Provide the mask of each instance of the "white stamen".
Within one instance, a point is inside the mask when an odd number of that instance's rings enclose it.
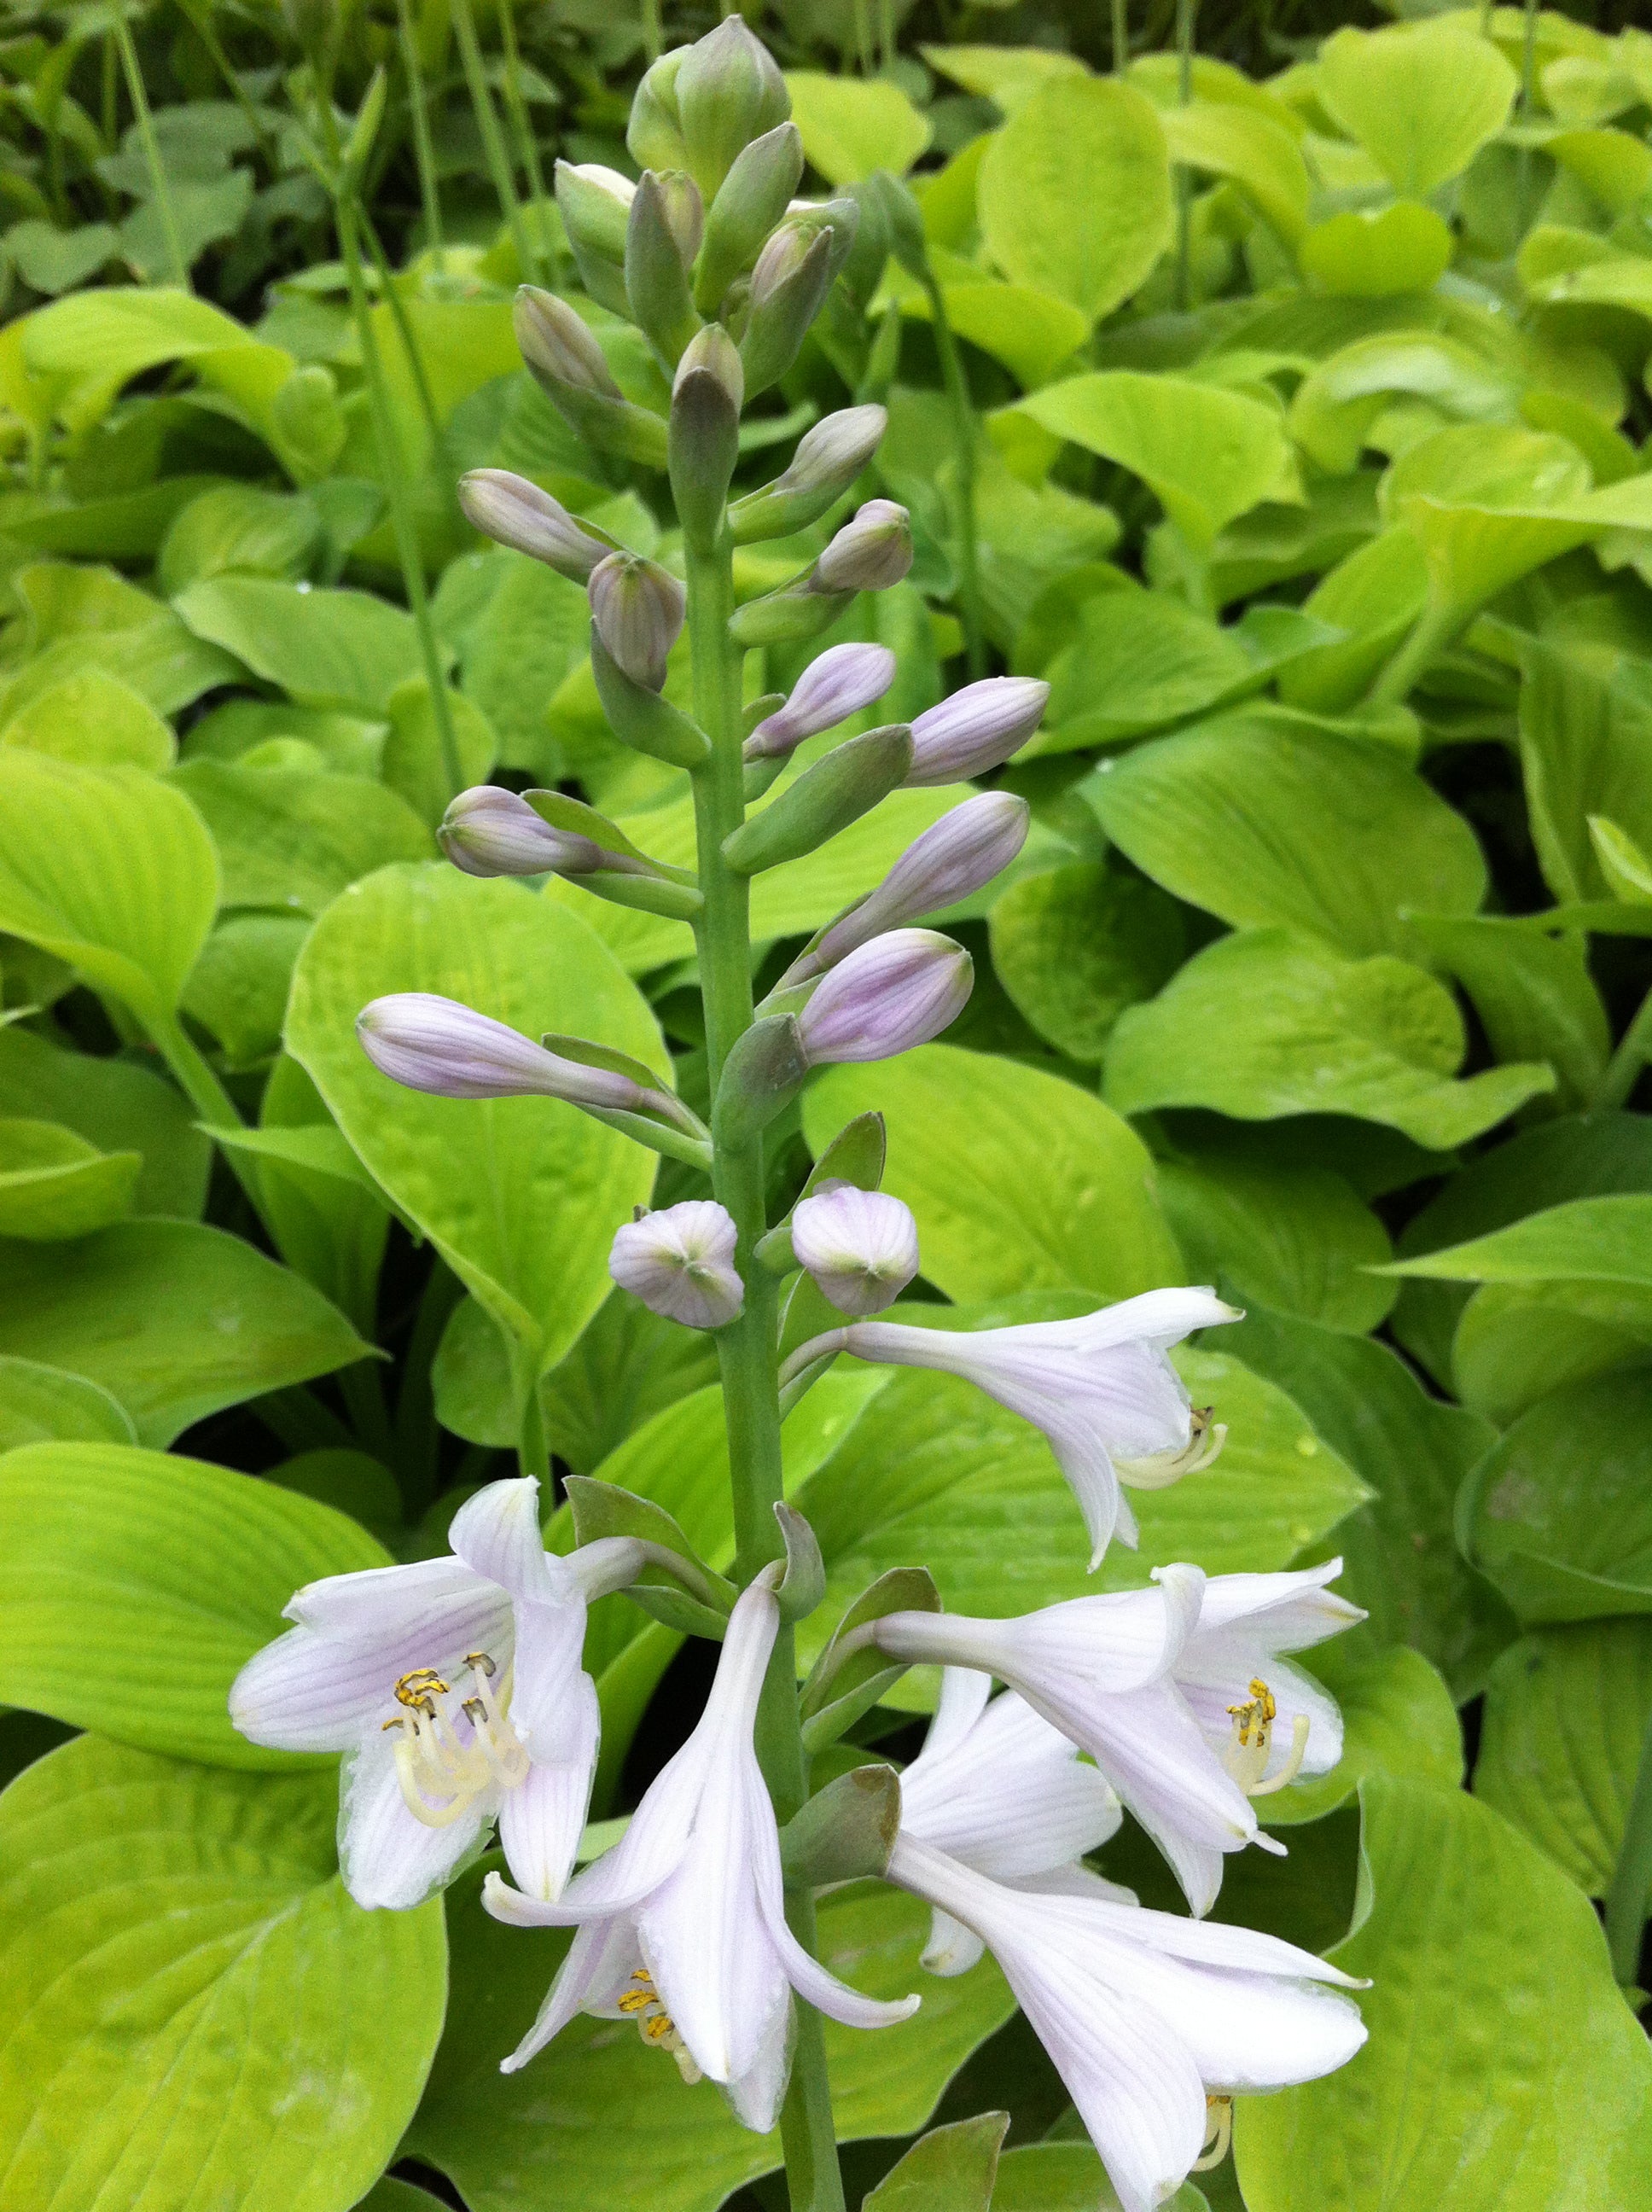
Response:
[[[491,1684],[496,1668],[488,1653],[467,1654],[474,1680],[470,1694],[459,1699],[457,1710],[470,1729],[468,1743],[460,1736],[452,1715],[436,1701],[458,1696],[431,1668],[403,1676],[395,1689],[404,1712],[384,1725],[400,1730],[393,1754],[403,1796],[410,1811],[424,1826],[442,1828],[458,1818],[489,1787],[503,1791],[519,1785],[530,1771],[529,1755],[508,1720],[511,1678],[508,1669],[501,1680],[497,1700]]]

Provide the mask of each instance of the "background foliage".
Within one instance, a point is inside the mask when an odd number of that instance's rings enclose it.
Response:
[[[1186,1357],[1231,1440],[1212,1473],[1144,1498],[1142,1549],[1108,1557],[1103,1583],[1139,1581],[1157,1561],[1272,1570],[1341,1553],[1369,1624],[1323,1657],[1349,1721],[1335,1774],[1268,1802],[1291,1848],[1234,1863],[1218,1911],[1315,1947],[1372,1978],[1370,2045],[1343,2073],[1242,2108],[1235,2165],[1206,2178],[1210,2204],[1254,2212],[1613,2212],[1643,2200],[1652,2056],[1620,1990],[1593,1904],[1617,1870],[1652,1693],[1652,40],[1626,9],[1449,12],[1375,37],[1376,11],[1209,3],[1184,75],[1169,0],[1133,9],[1121,83],[1099,10],[787,0],[762,12],[787,71],[816,189],[908,172],[924,211],[927,281],[863,255],[819,335],[750,427],[743,480],[757,483],[845,395],[884,398],[878,489],[909,505],[919,548],[909,580],[831,634],[878,634],[901,656],[891,713],[909,716],[981,665],[1043,675],[1047,727],[1001,780],[1033,802],[1022,860],[949,922],[975,952],[972,1006],[945,1041],[879,1071],[829,1071],[776,1148],[782,1206],[816,1146],[877,1104],[890,1128],[889,1186],[923,1232],[925,1290],[977,1319],[1029,1318],[1178,1280],[1210,1279],[1249,1309]],[[450,745],[468,781],[564,784],[629,825],[649,851],[685,861],[693,830],[681,775],[620,750],[591,682],[583,594],[522,556],[481,544],[453,499],[461,470],[507,465],[624,541],[671,561],[674,526],[663,477],[616,470],[575,440],[521,370],[509,327],[524,276],[574,289],[547,172],[556,155],[625,167],[625,113],[651,44],[695,36],[691,10],[421,0],[393,9],[175,1],[12,9],[0,40],[0,2209],[774,2204],[770,2146],[602,2022],[580,2021],[525,2075],[499,2075],[562,1939],[507,1936],[480,1914],[472,1885],[407,1916],[364,1915],[343,1899],[325,1763],[262,1752],[229,1728],[224,1692],[298,1582],[434,1550],[465,1491],[537,1434],[559,1470],[600,1474],[668,1507],[707,1556],[732,1542],[708,1350],[607,1291],[612,1226],[649,1193],[650,1163],[573,1110],[542,1100],[459,1107],[380,1082],[353,1037],[365,1000],[436,990],[528,1030],[589,1029],[705,1099],[688,932],[551,884],[477,884],[435,860]],[[961,1610],[1006,1613],[1085,1586],[1076,1510],[1041,1439],[975,1394],[926,1372],[837,1370],[787,1431],[791,1480],[845,1599],[885,1567],[925,1559]],[[932,2119],[1011,2114],[995,2212],[1094,2206],[1103,2183],[1054,2076],[988,1961],[877,2039],[828,2033],[851,2183],[869,2189]],[[702,1657],[608,1600],[593,1616],[590,1659],[605,1711],[598,1814],[635,1800],[697,1698]],[[869,886],[954,794],[905,793],[756,893],[756,931],[777,973],[799,940]],[[894,1892],[847,1893],[823,1916],[826,1955],[878,1994],[912,1985],[920,1916]],[[628,395],[646,406],[665,389],[635,333],[598,306],[588,315]],[[766,588],[828,532],[740,556],[743,590]],[[1165,1877],[1128,1831],[1107,1869],[1168,1905]],[[1619,1980],[1632,1984],[1645,1881],[1613,1924]],[[871,1716],[864,1740],[909,1754],[905,1706]],[[326,107],[304,39],[331,36]],[[784,689],[806,654],[775,649],[766,688]],[[353,129],[376,66],[389,98]]]

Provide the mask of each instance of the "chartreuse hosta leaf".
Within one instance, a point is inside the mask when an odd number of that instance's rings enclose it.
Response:
[[[1351,2063],[1319,2083],[1238,2103],[1236,2136],[1238,2179],[1249,2212],[1577,2212],[1635,2202],[1644,2184],[1652,2094],[1652,2051],[1614,1984],[1600,1926],[1586,1899],[1506,1820],[1462,1792],[1383,1777],[1364,1784],[1362,1881],[1356,1930],[1333,1954],[1338,1966],[1373,1983],[1358,1998],[1370,2039]]]
[[[846,1122],[865,1109],[883,1112],[890,1133],[885,1187],[911,1206],[919,1221],[925,1275],[954,1299],[975,1299],[1031,1290],[1091,1291],[1097,1303],[1181,1279],[1174,1240],[1154,1200],[1151,1158],[1135,1134],[1090,1092],[1021,1063],[937,1043],[877,1067],[842,1066],[827,1070],[805,1094],[803,1126],[816,1156]],[[1036,1147],[1026,1145],[1029,1129],[1039,1132]]]
[[[1163,128],[1150,102],[1121,81],[1060,74],[1018,105],[1005,126],[990,140],[979,171],[978,210],[986,252],[1011,280],[1067,301],[1091,319],[1110,312],[1140,286],[1170,240],[1172,209],[1169,156]]]
[[[106,1155],[61,1124],[27,1119],[0,1119],[0,1237],[48,1243],[81,1236],[128,1214],[143,1158],[135,1150]]]
[[[207,830],[185,798],[134,768],[91,769],[20,749],[7,757],[0,787],[0,927],[70,962],[94,987],[122,1000],[148,1028],[164,1029],[172,1018],[191,967],[211,924],[219,890],[216,858]]]
[[[288,1048],[309,1073],[339,1126],[391,1200],[421,1227],[517,1346],[516,1401],[571,1346],[610,1288],[605,1266],[613,1230],[653,1189],[653,1156],[563,1103],[534,1097],[459,1102],[405,1090],[378,1073],[360,1048],[354,1024],[361,1006],[385,993],[423,990],[457,999],[536,1039],[546,1031],[586,1036],[663,1069],[665,1050],[647,1006],[604,947],[571,912],[509,880],[477,881],[441,866],[383,869],[330,908],[309,938],[295,973],[287,1026]]]
[[[1475,1468],[1459,1501],[1459,1532],[1464,1548],[1527,1623],[1550,1623],[1652,1613],[1652,1375],[1601,1376],[1541,1397],[1514,1422]]]
[[[990,2212],[1003,2137],[1009,2124],[1010,2113],[999,2111],[939,2126],[918,2140],[864,2201],[865,2212]]]
[[[92,668],[52,685],[0,726],[0,747],[24,747],[93,767],[129,766],[153,770],[167,768],[176,750],[173,732],[146,699],[113,673]]]
[[[1380,1324],[1393,1302],[1390,1289],[1368,1271],[1391,1256],[1386,1230],[1343,1176],[1324,1168],[1289,1166],[1224,1156],[1219,1147],[1206,1155],[1159,1161],[1157,1170],[1159,1200],[1177,1236],[1191,1279],[1229,1283],[1240,1299],[1359,1335]]]
[[[86,1735],[63,1746],[22,1773],[0,1800],[0,1949],[8,1996],[8,2067],[0,2095],[0,2205],[5,2212],[118,2203],[125,2212],[166,2212],[210,2203],[227,2212],[346,2212],[383,2172],[416,2106],[440,2032],[446,1974],[441,1906],[365,1913],[348,1899],[336,1872],[337,1787],[331,1772],[248,1776],[211,1771]]]
[[[185,1458],[111,1443],[53,1441],[0,1455],[0,1506],[8,1535],[0,1575],[0,1648],[13,1701],[128,1743],[218,1765],[282,1770],[293,1756],[252,1745],[230,1726],[227,1696],[236,1674],[252,1653],[282,1631],[282,1611],[296,1588],[319,1577],[387,1565],[385,1551],[354,1519],[272,1483]]]
[[[1164,894],[1133,874],[1093,863],[1080,862],[1029,875],[1004,891],[991,908],[989,927],[994,974],[1017,1007],[1039,1034],[1074,1061],[1098,1065],[1110,1030],[1125,1006],[1152,996],[1174,973],[1186,948],[1181,911]]]
[[[72,1129],[102,1152],[138,1152],[143,1164],[137,1182],[133,1203],[139,1212],[197,1218],[203,1204],[211,1157],[210,1141],[194,1125],[193,1109],[173,1086],[136,1060],[67,1052],[15,1025],[0,1027],[0,1115],[9,1119],[52,1121]]]
[[[1490,1127],[1555,1084],[1549,1066],[1515,1064],[1453,1080],[1467,1048],[1461,1018],[1448,990],[1421,969],[1391,956],[1350,960],[1312,939],[1282,928],[1264,928],[1223,938],[1192,959],[1155,1001],[1122,1015],[1108,1043],[1106,1096],[1124,1114],[1171,1105],[1206,1106],[1247,1121],[1308,1113],[1339,1113],[1383,1123],[1431,1149],[1448,1149]]]
[[[338,1310],[301,1278],[226,1231],[197,1224],[155,1218],[123,1221],[58,1245],[11,1242],[0,1246],[0,1352],[64,1368],[107,1389],[131,1416],[143,1442],[163,1447],[192,1423],[224,1407],[354,1364],[369,1351]]]
[[[1314,70],[1315,94],[1341,128],[1360,142],[1396,190],[1420,199],[1467,166],[1476,151],[1502,127],[1514,100],[1518,80],[1498,49],[1459,19],[1450,25],[1396,26],[1374,33],[1345,28],[1325,41]]]
[[[203,759],[185,763],[168,780],[188,798],[212,834],[222,866],[223,906],[317,915],[350,883],[392,861],[434,860],[435,842],[423,822],[395,791],[362,779],[297,768],[252,767]]]
[[[130,1416],[112,1395],[99,1386],[65,1370],[7,1355],[0,1355],[0,1454],[27,1445],[58,1438],[112,1443],[134,1443],[137,1435]]]
[[[626,2026],[579,2015],[519,2076],[501,2076],[497,2063],[528,2028],[567,1946],[559,1934],[507,1929],[481,1912],[471,1874],[448,1892],[453,1980],[446,2033],[405,2148],[452,2178],[472,2212],[507,2212],[530,2202],[538,2212],[581,2212],[641,2191],[653,2212],[714,2212],[737,2187],[781,2163],[779,2137],[746,2133],[712,2084],[684,2087],[674,2066]],[[956,2069],[1014,2009],[1008,1989],[990,1960],[957,1980],[924,1976],[916,1963],[927,1934],[928,1910],[893,1888],[862,1884],[821,1900],[818,1953],[830,1969],[869,1994],[894,1998],[920,1989],[924,2003],[909,2021],[876,2033],[825,2026],[838,2138],[902,2136],[922,2127]]]
[[[1558,902],[1600,901],[1614,892],[1590,830],[1591,817],[1604,817],[1642,849],[1652,849],[1652,793],[1644,767],[1652,742],[1652,704],[1637,665],[1534,639],[1525,646],[1519,710],[1521,758],[1534,842],[1546,881]]]
[[[799,130],[807,161],[829,184],[841,185],[868,177],[880,167],[896,175],[904,173],[930,143],[930,125],[895,82],[888,79],[860,80],[811,70],[788,72],[786,80],[792,103],[792,118]]]
[[[1086,2143],[1062,2141],[1011,2146],[1000,2156],[992,2197],[992,2212],[1118,2212],[1118,2202],[1096,2152]],[[1209,2212],[1208,2199],[1191,2180],[1165,2203],[1164,2212]]]
[[[1502,1654],[1488,1677],[1482,1735],[1473,1782],[1475,1794],[1515,1823],[1589,1896],[1604,1896],[1617,1865],[1652,1701],[1652,1621],[1618,1619],[1533,1631]]]
[[[1389,750],[1369,744],[1234,715],[1134,750],[1088,787],[1106,832],[1139,867],[1175,894],[1240,927],[1278,924],[1314,934],[1349,955],[1416,951],[1417,939],[1400,918],[1402,907],[1441,915],[1473,915],[1485,893],[1486,872],[1478,842],[1469,825]]]
[[[382,712],[398,684],[422,674],[416,634],[408,614],[372,594],[350,589],[311,590],[271,578],[230,574],[193,584],[178,597],[177,608],[195,635],[232,653],[262,679],[276,684],[301,703],[367,712]]]

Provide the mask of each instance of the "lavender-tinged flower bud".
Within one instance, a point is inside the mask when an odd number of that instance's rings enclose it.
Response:
[[[677,365],[673,383],[674,398],[688,378],[695,375],[709,375],[716,380],[737,419],[744,401],[744,374],[738,350],[720,323],[710,323],[704,326],[689,343]]]
[[[471,470],[459,480],[459,505],[474,527],[495,541],[541,561],[573,581],[586,582],[593,568],[615,549],[610,542],[583,527],[552,495],[526,478],[501,469]]]
[[[765,246],[753,271],[740,344],[750,392],[755,395],[776,382],[793,365],[809,328],[819,311],[831,279],[832,238],[817,227],[787,223],[776,231]]]
[[[964,801],[914,841],[902,855],[882,884],[838,918],[801,954],[775,987],[776,994],[829,969],[879,934],[948,908],[989,882],[1016,858],[1026,839],[1030,818],[1027,801],[1008,792],[989,792]]]
[[[714,546],[725,509],[727,491],[738,457],[739,416],[744,398],[744,374],[738,351],[721,325],[711,322],[690,337],[680,358],[674,380],[669,430],[669,468],[677,513],[689,545],[708,552]]]
[[[926,930],[906,929],[883,934],[855,951],[829,973],[796,1018],[799,1048],[808,1066],[889,1059],[931,1040],[954,1021],[969,999],[973,983],[973,963],[968,951],[941,934]]]
[[[587,587],[594,627],[616,665],[641,687],[658,694],[665,684],[669,653],[683,625],[686,599],[683,585],[659,566],[635,553],[615,553],[600,562],[592,573]]]
[[[683,239],[673,222],[673,204],[677,225],[695,226],[685,194],[694,193],[694,209],[698,209],[698,196],[691,180],[677,173],[677,190],[668,195],[668,178],[646,170],[633,200],[628,226],[624,273],[629,311],[667,368],[672,369],[701,323],[691,300],[683,250]]]
[[[733,1264],[738,1234],[732,1218],[720,1205],[710,1200],[685,1201],[658,1212],[646,1212],[616,1232],[608,1267],[615,1282],[637,1297],[651,1311],[697,1329],[719,1329],[738,1316],[744,1304],[744,1285]]]
[[[556,295],[526,284],[519,289],[513,308],[513,328],[525,364],[540,383],[615,400],[623,398],[596,337],[575,311]]]
[[[905,507],[885,499],[874,499],[862,506],[853,519],[837,532],[816,563],[812,585],[817,591],[835,592],[884,589],[904,579],[911,566],[913,550],[909,516]]]
[[[650,65],[635,93],[626,133],[628,149],[641,167],[659,170],[685,166],[687,158],[677,96],[676,80],[692,48],[684,46],[669,51]]]
[[[738,14],[727,16],[716,29],[689,48],[677,70],[671,89],[686,154],[683,162],[708,198],[715,194],[741,150],[752,140],[788,119],[792,103],[780,70],[764,46]]]
[[[916,1224],[909,1209],[896,1197],[835,1180],[827,1182],[794,1207],[791,1231],[793,1255],[829,1302],[841,1311],[861,1317],[881,1310],[893,1303],[918,1272],[920,1256]]]
[[[907,787],[934,787],[969,780],[1002,763],[1023,744],[1037,727],[1049,695],[1049,685],[1039,678],[1000,677],[974,682],[918,717],[913,725],[914,766],[906,780]]]
[[[738,544],[792,533],[814,521],[851,487],[876,453],[887,428],[887,411],[879,405],[868,404],[840,410],[823,418],[800,439],[789,467],[774,483],[742,498],[730,509],[730,528]]]
[[[623,266],[627,223],[636,185],[622,173],[598,164],[573,164],[559,160],[556,166],[556,199],[580,277],[589,295],[614,313],[629,313]]]
[[[555,828],[520,797],[502,787],[483,785],[461,792],[449,805],[436,835],[448,859],[464,872],[477,877],[538,875],[550,872],[564,876],[586,875],[603,869],[631,870],[636,866],[627,856],[609,853],[587,836]]]
[[[637,1111],[651,1103],[651,1095],[632,1078],[554,1054],[502,1023],[440,995],[418,992],[391,994],[374,1000],[357,1016],[357,1033],[363,1048],[380,1072],[406,1087],[452,1098],[488,1098],[538,1094],[605,1110]]]
[[[784,705],[759,723],[744,742],[744,756],[748,760],[786,755],[805,739],[831,727],[882,697],[894,681],[897,666],[895,654],[884,646],[853,641],[829,648],[805,668]]]

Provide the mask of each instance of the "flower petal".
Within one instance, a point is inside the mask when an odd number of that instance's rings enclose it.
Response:
[[[594,1690],[580,1663],[587,1613],[583,1597],[576,1589],[568,1598],[548,1603],[519,1601],[514,1607],[515,1644],[509,1712],[512,1725],[536,1759],[563,1764],[580,1753],[588,1734]]]
[[[406,1910],[421,1903],[448,1881],[480,1845],[493,1819],[497,1799],[485,1792],[445,1827],[428,1827],[408,1810],[394,1761],[394,1731],[370,1735],[345,1759],[341,1774],[339,1851],[341,1875],[351,1898],[365,1909]]]
[[[514,2051],[501,2063],[501,2071],[508,2074],[521,2069],[580,2009],[607,2010],[641,1961],[634,1923],[624,1918],[601,1920],[577,1933],[533,2024]],[[483,1886],[483,1905],[498,1918],[510,1917],[495,1910],[495,1897],[504,1886],[491,1874]]]
[[[533,1476],[500,1480],[484,1486],[461,1506],[449,1527],[449,1541],[455,1554],[477,1574],[484,1576],[519,1599],[546,1602],[564,1594],[568,1571],[547,1555],[541,1531],[538,1480]]]
[[[724,2085],[729,2103],[743,2125],[758,2134],[768,2134],[777,2124],[789,2077],[795,2033],[795,2013],[789,2000],[775,2015],[749,2069]]]
[[[550,1901],[561,1896],[572,1870],[588,1807],[597,1752],[599,1720],[594,1688],[581,1676],[588,1698],[588,1728],[583,1752],[562,1764],[532,1764],[525,1780],[503,1794],[499,1814],[499,1838],[515,1881],[528,1896]]]
[[[966,1972],[977,1963],[987,1948],[981,1937],[939,1907],[932,1908],[931,1931],[920,1961],[926,1970],[941,1978],[956,1978]]]

